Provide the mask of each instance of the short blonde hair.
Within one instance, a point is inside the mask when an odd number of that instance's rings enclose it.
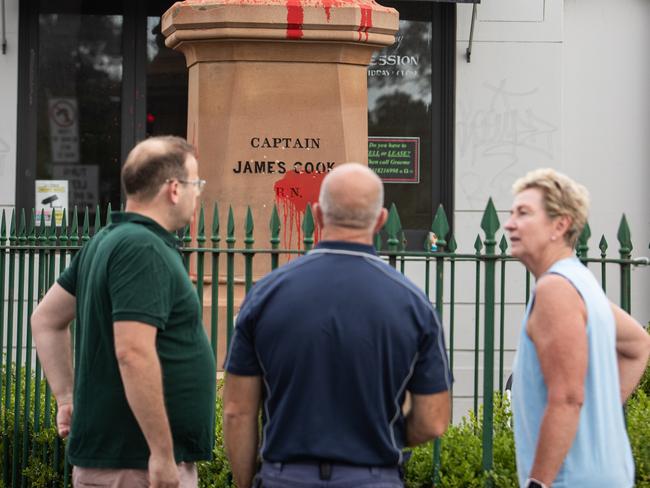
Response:
[[[571,219],[571,224],[565,235],[565,240],[570,246],[574,247],[587,221],[589,206],[589,195],[587,189],[567,176],[550,168],[544,168],[531,171],[513,184],[513,193],[517,194],[527,189],[535,188],[541,190],[543,197],[543,202],[546,213],[551,218],[566,216]]]

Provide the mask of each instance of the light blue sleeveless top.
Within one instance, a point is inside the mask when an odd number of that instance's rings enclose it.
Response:
[[[626,430],[620,396],[616,346],[615,322],[609,301],[591,272],[576,258],[568,258],[556,262],[548,271],[562,276],[572,283],[584,300],[587,312],[587,332],[589,353],[584,402],[581,410],[578,430],[572,446],[552,486],[558,488],[600,487],[605,488],[631,488],[634,483],[634,464],[630,445]],[[513,371],[512,401],[518,474],[521,487],[530,475],[541,423],[547,400],[547,390],[534,345],[525,330],[535,297],[533,291],[524,319]]]

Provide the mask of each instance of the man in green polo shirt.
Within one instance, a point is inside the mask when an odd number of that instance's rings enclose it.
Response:
[[[199,300],[185,269],[173,232],[189,223],[194,214],[198,197],[205,181],[199,179],[197,162],[192,146],[178,137],[155,137],[143,141],[131,151],[122,170],[122,182],[127,198],[125,212],[112,213],[112,223],[96,234],[77,254],[32,314],[32,328],[38,354],[58,405],[57,426],[61,437],[69,436],[68,451],[75,486],[140,487],[195,487],[197,483],[196,461],[210,458],[214,441],[215,361],[202,325]],[[76,317],[79,329],[78,358],[73,371],[69,323]]]

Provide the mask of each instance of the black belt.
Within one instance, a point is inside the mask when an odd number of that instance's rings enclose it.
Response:
[[[318,467],[318,478],[322,481],[331,481],[333,469],[340,467],[358,468],[372,470],[382,470],[380,469],[396,470],[403,480],[403,473],[400,466],[391,467],[369,466],[364,466],[347,464],[328,461],[316,460],[312,461],[282,462],[274,463],[270,463],[281,469],[285,466],[298,465]]]

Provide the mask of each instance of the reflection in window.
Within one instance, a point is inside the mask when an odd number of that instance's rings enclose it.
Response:
[[[385,183],[386,205],[395,203],[399,211],[402,224],[405,229],[428,229],[431,224],[432,209],[434,205],[432,191],[432,156],[431,137],[432,129],[431,96],[432,92],[431,79],[431,48],[432,26],[430,20],[400,20],[400,25],[395,44],[375,54],[368,69],[368,124],[369,136],[381,136],[399,138],[419,138],[419,183]]]
[[[399,92],[405,93],[412,99],[423,103],[428,110],[431,103],[431,22],[401,20],[395,43],[375,54],[372,58],[368,73],[368,85],[369,89],[368,104],[370,117],[376,116],[375,110],[385,101],[381,99]]]
[[[186,136],[187,120],[188,73],[183,53],[165,47],[164,38],[161,32],[159,16],[147,17],[147,136],[158,135],[171,135]]]
[[[97,204],[104,208],[109,202],[116,208],[120,203],[120,185],[119,181],[121,144],[120,119],[121,113],[122,61],[122,16],[110,15],[42,14],[39,18],[39,56],[37,166],[36,179],[69,180],[69,209],[90,207],[92,215]]]

